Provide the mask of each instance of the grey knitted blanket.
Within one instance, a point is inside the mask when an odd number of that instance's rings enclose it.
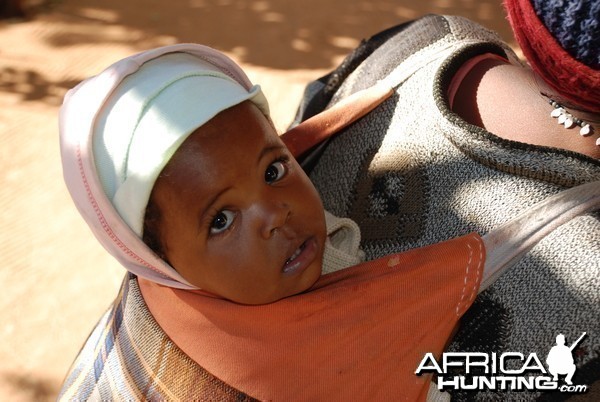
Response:
[[[480,53],[493,52],[519,63],[511,49],[494,33],[468,20],[457,17],[429,16],[383,32],[366,41],[347,58],[337,70],[308,86],[298,112],[296,123],[315,114],[344,97],[383,79],[398,80],[396,93],[373,112],[343,131],[304,160],[304,164],[321,195],[326,209],[337,215],[354,219],[361,227],[362,245],[368,259],[437,242],[473,231],[484,234],[541,200],[567,187],[600,179],[600,162],[575,153],[506,141],[480,128],[468,124],[447,107],[446,90],[454,73],[464,61]],[[564,334],[569,345],[584,332],[588,334],[573,352],[577,369],[573,382],[588,386],[585,394],[527,391],[511,392],[452,391],[452,400],[562,400],[572,396],[589,400],[600,400],[600,223],[598,212],[579,217],[559,228],[541,242],[512,269],[481,295],[463,319],[460,330],[449,347],[450,351],[497,353],[507,352],[534,353],[544,362],[559,333]],[[398,70],[412,69],[408,74],[398,74]]]

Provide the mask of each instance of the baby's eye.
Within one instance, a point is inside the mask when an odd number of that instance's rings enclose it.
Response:
[[[269,184],[279,180],[284,177],[287,172],[287,167],[284,161],[275,161],[266,169],[265,174],[265,182]]]
[[[221,210],[213,219],[210,228],[210,234],[219,234],[225,231],[230,227],[233,222],[235,217],[235,213],[231,211],[225,210]]]

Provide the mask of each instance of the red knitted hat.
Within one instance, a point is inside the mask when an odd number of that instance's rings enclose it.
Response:
[[[537,14],[530,0],[505,0],[504,4],[516,39],[533,70],[547,82],[553,88],[570,101],[590,111],[600,112],[600,70],[583,63],[567,51],[563,47]]]

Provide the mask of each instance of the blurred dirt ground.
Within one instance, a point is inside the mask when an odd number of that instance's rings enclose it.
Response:
[[[507,40],[511,41],[510,31],[499,0],[440,0],[415,2],[411,0],[176,0],[65,0],[59,1],[25,0],[26,19],[0,20],[0,255],[4,259],[0,275],[0,401],[42,401],[55,399],[66,371],[95,323],[115,295],[124,271],[96,242],[73,206],[62,180],[57,134],[57,112],[65,91],[118,59],[147,48],[180,42],[198,42],[220,49],[239,62],[254,82],[262,85],[271,104],[276,125],[282,131],[291,120],[305,83],[327,72],[363,38],[392,25],[429,13],[456,14],[467,16],[499,32]]]

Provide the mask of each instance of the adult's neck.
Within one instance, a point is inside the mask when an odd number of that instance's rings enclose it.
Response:
[[[558,94],[539,79],[531,69],[505,63],[497,60],[490,59],[478,63],[465,77],[459,87],[455,97],[454,111],[470,123],[484,128],[488,131],[502,138],[537,145],[547,146],[574,151],[600,160],[600,147],[595,143],[600,134],[599,124],[593,124],[595,130],[590,136],[580,136],[578,127],[567,129],[550,116],[553,107],[542,94],[543,93],[556,100],[561,98]],[[574,109],[568,109],[574,116],[583,120],[594,122],[599,120],[599,116]]]

